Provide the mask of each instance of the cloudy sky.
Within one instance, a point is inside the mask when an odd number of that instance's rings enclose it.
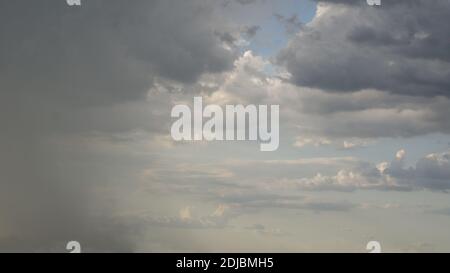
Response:
[[[132,0],[82,0],[82,7],[69,7],[64,0],[0,0],[0,252],[64,252],[67,241],[78,240],[86,252],[216,252],[221,251],[290,252],[364,252],[368,241],[377,240],[387,252],[417,252],[450,251],[450,72],[450,2],[446,0],[382,0],[382,7],[369,7],[365,0]],[[261,152],[256,142],[173,142],[170,133],[172,106],[182,103],[192,104],[194,96],[201,96],[207,104],[280,104],[280,149],[275,152]]]

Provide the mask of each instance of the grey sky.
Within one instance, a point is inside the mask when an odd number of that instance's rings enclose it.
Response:
[[[364,251],[368,240],[379,240],[387,251],[450,251],[449,227],[450,151],[449,42],[448,38],[449,2],[444,0],[383,1],[383,7],[368,7],[363,0],[318,1],[164,0],[84,0],[81,7],[70,7],[62,0],[0,0],[0,106],[2,110],[0,142],[0,251],[64,252],[67,241],[78,240],[87,252],[184,251]],[[174,143],[170,137],[170,109],[179,102],[192,103],[193,96],[203,96],[205,103],[280,104],[281,145],[276,153],[260,153],[257,143]]]

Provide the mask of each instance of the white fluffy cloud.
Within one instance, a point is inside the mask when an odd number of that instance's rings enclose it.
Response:
[[[401,150],[397,152],[396,157],[391,163],[383,162],[375,166],[366,164],[348,169],[341,169],[335,176],[330,176],[319,174],[311,178],[306,178],[281,181],[281,183],[301,190],[316,191],[344,191],[367,190],[385,190],[404,191],[421,190],[425,189],[435,191],[445,191],[450,190],[450,152],[428,155],[417,162],[415,167],[406,168],[405,163],[406,150]]]

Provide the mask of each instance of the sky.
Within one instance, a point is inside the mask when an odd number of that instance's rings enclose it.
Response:
[[[176,0],[82,0],[82,6],[68,6],[64,0],[0,0],[0,157],[0,252],[66,252],[67,241],[78,241],[87,252],[365,252],[368,241],[379,241],[386,252],[450,252],[450,136],[450,63],[448,31],[450,8],[449,0],[383,0],[380,7],[368,6],[365,0]],[[280,148],[274,152],[261,152],[256,142],[175,142],[170,135],[172,106],[182,103],[190,105],[198,95],[208,104],[280,105]]]

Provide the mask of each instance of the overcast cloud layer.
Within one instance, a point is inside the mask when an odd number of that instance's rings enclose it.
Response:
[[[0,250],[34,251],[39,250],[63,249],[68,238],[78,238],[89,243],[92,251],[132,251],[131,238],[126,237],[137,228],[112,219],[108,197],[94,194],[98,187],[102,188],[102,159],[93,159],[82,152],[79,158],[65,146],[68,138],[84,132],[106,131],[111,132],[125,132],[144,127],[148,130],[157,130],[159,122],[151,120],[152,104],[139,105],[139,100],[145,102],[148,90],[153,86],[156,76],[184,83],[193,83],[201,74],[219,72],[230,69],[235,53],[224,48],[215,33],[222,31],[224,22],[214,14],[214,4],[210,1],[118,1],[107,0],[83,1],[82,8],[71,8],[63,1],[48,0],[38,1],[0,1],[0,103],[2,110],[1,156],[0,207]],[[65,140],[52,141],[60,132],[69,134]],[[154,105],[159,105],[155,98]]]

